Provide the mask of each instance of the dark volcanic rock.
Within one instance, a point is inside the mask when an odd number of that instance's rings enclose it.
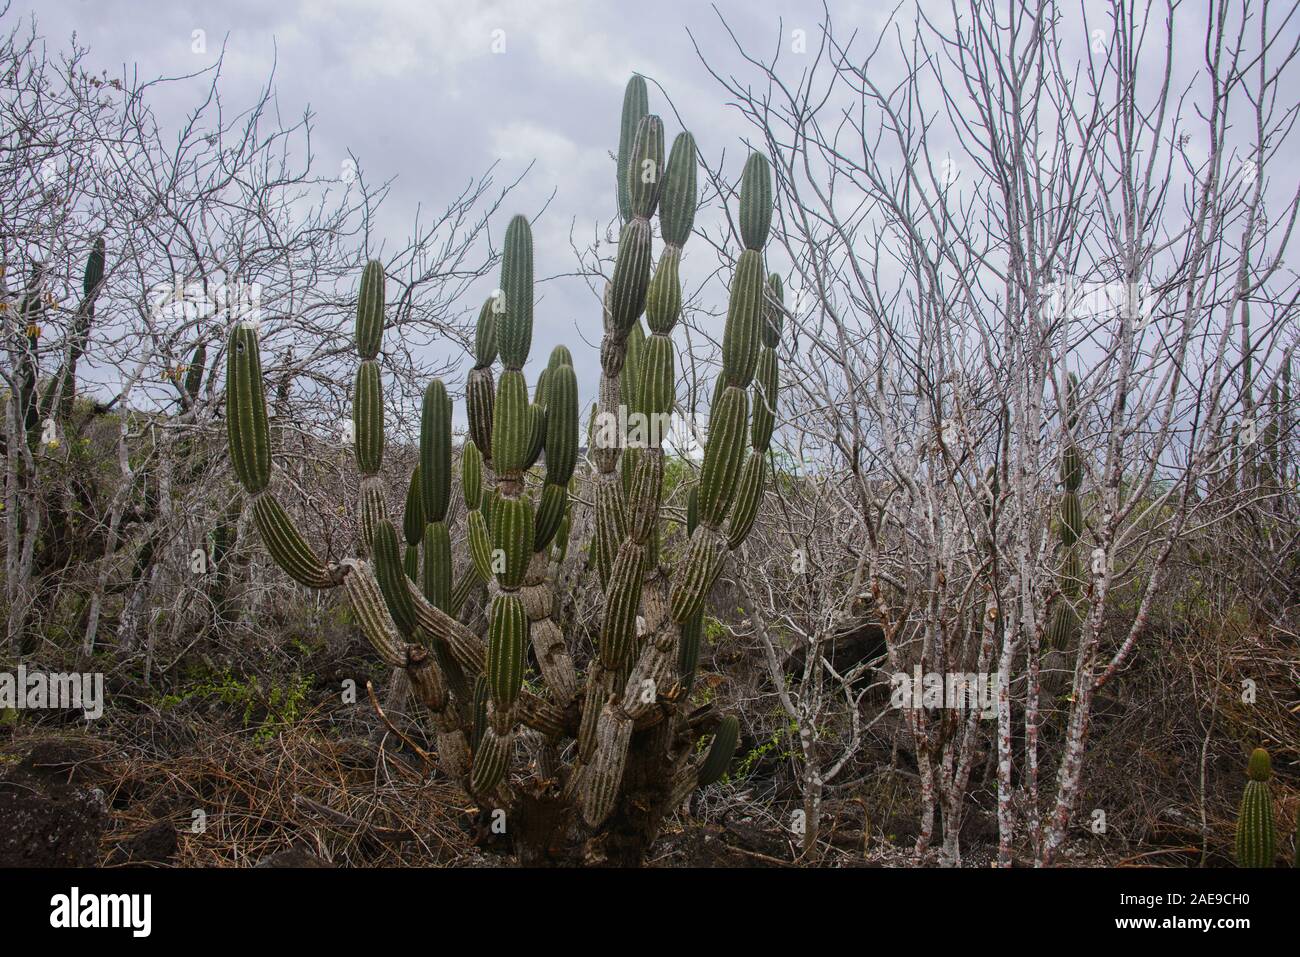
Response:
[[[99,844],[108,824],[109,817],[103,791],[76,783],[88,775],[85,770],[90,756],[86,750],[73,743],[48,742],[38,745],[0,781],[0,867],[89,867],[100,863]]]

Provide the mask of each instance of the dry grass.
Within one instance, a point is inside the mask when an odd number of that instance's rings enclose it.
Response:
[[[248,867],[286,850],[304,851],[338,866],[482,866],[495,862],[474,846],[469,829],[474,810],[456,788],[423,770],[418,760],[392,751],[392,736],[375,745],[365,737],[341,738],[329,734],[329,723],[314,713],[261,744],[244,732],[218,732],[192,726],[157,726],[158,716],[135,721],[134,735],[116,727],[111,738],[97,727],[95,736],[58,734],[56,742],[80,756],[73,766],[53,772],[103,792],[112,820],[101,844],[102,862],[111,867],[120,857],[119,849],[165,820],[175,826],[179,836],[176,856],[167,863],[190,867]],[[41,741],[52,741],[48,730],[16,733],[0,750],[20,755]]]

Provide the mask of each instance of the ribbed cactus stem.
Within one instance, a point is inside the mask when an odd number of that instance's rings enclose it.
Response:
[[[644,78],[634,74],[626,86],[621,116],[618,153],[616,161],[616,180],[617,196],[621,220],[625,222],[632,218],[631,198],[628,186],[628,171],[630,166],[634,142],[640,122],[648,113],[648,94]]]
[[[239,324],[231,332],[228,342],[226,416],[231,463],[241,484],[251,495],[264,490],[270,481],[270,452],[269,431],[257,335],[252,327]]]
[[[1273,866],[1276,847],[1276,837],[1269,781],[1272,775],[1270,758],[1266,749],[1258,748],[1252,752],[1248,767],[1248,778],[1241,801],[1236,828],[1235,850],[1238,866],[1248,868],[1268,868]]]
[[[500,286],[501,303],[496,316],[496,340],[502,362],[506,370],[520,370],[527,360],[531,347],[533,316],[533,244],[530,224],[525,216],[516,215],[507,228],[502,259]]]
[[[727,771],[735,754],[739,739],[739,721],[734,715],[727,715],[720,722],[715,732],[713,740],[704,760],[700,767],[698,779],[701,785],[705,786],[718,782]]]
[[[1078,542],[1082,534],[1084,521],[1079,491],[1081,487],[1083,470],[1082,457],[1074,439],[1079,421],[1078,396],[1078,378],[1072,373],[1066,377],[1062,411],[1064,431],[1060,462],[1060,478],[1063,488],[1059,510],[1058,534],[1062,549],[1062,566],[1058,580],[1061,596],[1045,634],[1044,654],[1063,653],[1075,639],[1081,625],[1081,617],[1074,606],[1082,592],[1082,572]],[[1056,687],[1063,675],[1049,675],[1046,682],[1049,690]]]
[[[385,277],[382,264],[372,259],[365,265],[358,293],[355,329],[355,344],[360,359],[371,360],[377,358],[381,347],[384,322],[385,288]]]

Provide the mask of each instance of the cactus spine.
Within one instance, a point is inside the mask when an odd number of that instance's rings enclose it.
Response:
[[[1266,749],[1258,748],[1251,753],[1248,768],[1248,778],[1241,801],[1236,827],[1235,849],[1238,866],[1245,868],[1267,868],[1273,866],[1276,846],[1276,839],[1269,782],[1272,775],[1270,757]]]

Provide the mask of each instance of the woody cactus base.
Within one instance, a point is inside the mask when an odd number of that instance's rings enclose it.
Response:
[[[530,223],[517,215],[506,230],[498,293],[482,307],[466,389],[468,435],[459,457],[467,549],[454,553],[448,526],[452,484],[451,402],[441,381],[430,382],[423,401],[418,467],[410,482],[400,536],[388,513],[380,474],[385,446],[381,373],[385,299],[383,266],[371,261],[360,279],[355,335],[358,357],[353,412],[364,555],[326,563],[307,543],[273,493],[270,441],[256,332],[240,325],[230,335],[227,389],[230,456],[267,550],[284,571],[308,588],[344,587],[367,638],[385,663],[406,670],[413,690],[432,718],[440,767],[487,811],[506,809],[506,827],[524,863],[597,855],[615,863],[639,863],[663,818],[696,788],[724,776],[740,740],[737,720],[687,702],[698,659],[702,610],[727,553],[743,543],[758,513],[775,416],[780,282],[765,276],[763,253],[772,215],[772,179],[766,158],[753,153],[742,174],[738,219],[743,247],[736,264],[722,341],[722,365],[686,541],[675,544],[672,568],[663,561],[661,515],[665,455],[656,434],[636,448],[623,436],[593,443],[591,483],[595,517],[590,553],[604,602],[597,646],[588,650],[561,629],[552,592],[555,561],[566,550],[579,429],[577,381],[568,349],[556,348],[530,395],[523,371],[532,344],[534,264]],[[626,89],[618,155],[619,245],[605,299],[597,423],[666,415],[674,408],[676,377],[672,333],[681,312],[680,261],[697,209],[697,154],[691,134],[678,134],[665,161],[663,123],[648,111],[645,82],[634,76]],[[459,616],[467,598],[478,588],[486,588],[486,627],[475,632]],[[663,246],[654,265],[651,219],[657,212]]]

